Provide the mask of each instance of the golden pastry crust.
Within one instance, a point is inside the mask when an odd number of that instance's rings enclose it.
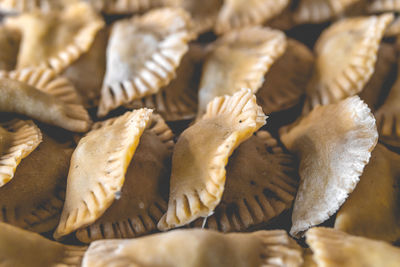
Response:
[[[171,81],[168,85],[164,87],[156,94],[148,96],[125,105],[125,107],[132,109],[142,108],[145,107],[154,109],[158,113],[167,121],[174,121],[192,119],[196,116],[197,110],[197,101],[198,87],[203,57],[204,59],[205,51],[203,45],[191,44],[188,51],[183,58],[176,72],[176,78]]]
[[[346,201],[337,214],[335,222],[335,228],[353,235],[394,242],[400,239],[400,208],[397,201],[400,197],[400,191],[397,186],[400,181],[400,156],[386,148],[382,144],[378,144],[372,153],[371,159],[364,171],[357,186]]]
[[[140,142],[127,170],[125,177],[125,181],[118,198],[104,213],[104,214],[88,227],[80,229],[76,232],[76,236],[81,242],[88,243],[92,241],[100,239],[119,238],[132,238],[157,231],[157,223],[167,208],[168,190],[168,186],[170,171],[170,161],[174,144],[173,139],[174,135],[159,115],[153,115],[151,123],[140,138]]]
[[[319,266],[334,267],[349,266],[354,267],[365,267],[382,266],[393,267],[398,266],[400,259],[400,249],[396,247],[392,246],[388,243],[360,237],[353,236],[337,230],[328,228],[319,227],[310,229],[306,235],[307,244],[310,246],[314,253],[313,256],[314,260]]]
[[[140,17],[134,17],[131,19],[119,21],[113,25],[110,38],[107,49],[107,66],[102,89],[100,105],[98,111],[98,116],[104,116],[111,110],[137,99],[159,92],[160,88],[167,85],[175,76],[175,72],[180,63],[181,59],[188,49],[188,42],[193,36],[190,32],[190,17],[184,10],[176,8],[165,8],[151,11]]]
[[[286,39],[283,32],[266,28],[255,26],[232,31],[221,37],[211,46],[211,51],[204,64],[199,89],[199,107],[198,116],[204,114],[207,104],[218,96],[231,95],[243,88],[248,88],[255,94],[262,84],[264,75],[275,61],[278,58],[283,54],[286,48]]]
[[[50,12],[56,9],[62,9],[72,4],[78,3],[80,0],[39,0],[41,1],[33,0],[0,0],[0,12],[13,13],[18,12],[22,13],[23,12],[30,12],[35,10],[39,10],[42,12]]]
[[[200,1],[196,0],[182,0],[180,6],[186,10],[191,16],[192,20],[192,29],[195,33],[200,34],[204,33],[211,30],[216,23],[218,14],[223,2],[222,0],[204,0]]]
[[[314,73],[307,88],[307,96],[303,112],[308,112],[318,104],[323,105],[331,103],[335,103],[345,98],[359,93],[370,78],[374,71],[379,45],[386,28],[393,19],[393,14],[386,14],[379,16],[361,17],[344,19],[337,22],[324,31],[319,38],[315,47],[316,57],[316,64]]]
[[[144,130],[149,122],[152,111],[147,109],[142,109],[131,112],[127,112],[122,116],[103,122],[97,126],[84,137],[80,141],[72,156],[67,185],[66,199],[59,224],[54,234],[54,238],[58,239],[80,228],[90,225],[102,215],[111,205],[119,194],[125,179],[125,173],[139,143],[140,138]]]
[[[291,207],[296,193],[298,184],[296,163],[293,157],[289,154],[284,152],[275,139],[266,131],[259,131],[238,147],[229,159],[226,174],[227,179],[224,192],[220,203],[216,208],[213,214],[207,218],[205,227],[225,232],[238,231],[245,231],[252,227],[267,223],[272,219]],[[200,219],[195,222],[196,226],[200,226],[204,223],[204,219]]]
[[[350,7],[356,4],[362,0],[301,0],[294,12],[293,17],[294,21],[299,24],[312,23],[320,23],[329,20],[342,14]]]
[[[220,201],[224,190],[225,178],[225,167],[231,154],[239,144],[251,137],[252,134],[265,124],[266,117],[262,112],[261,107],[257,106],[255,96],[248,90],[242,90],[231,96],[218,97],[209,103],[206,114],[193,125],[186,129],[179,138],[175,147],[172,160],[172,168],[168,209],[158,224],[158,229],[165,230],[185,225],[200,217],[206,217],[213,211]]]
[[[183,266],[187,267],[202,266],[238,267],[253,266],[257,267],[268,266],[275,266],[279,267],[290,266],[296,267],[302,264],[301,248],[283,230],[269,231],[260,231],[252,233],[242,233],[222,234],[214,231],[200,230],[177,230],[166,233],[156,234],[151,236],[127,240],[106,240],[93,242],[89,247],[83,258],[82,267],[121,266],[136,266],[140,267],[149,266],[159,267],[164,266]]]
[[[5,71],[14,70],[17,63],[17,57],[19,49],[19,45],[21,38],[20,34],[17,31],[9,29],[3,25],[0,25],[0,51],[3,51],[0,54],[0,70],[7,70]]]
[[[97,106],[100,98],[102,82],[105,73],[106,59],[106,49],[109,32],[107,27],[98,32],[91,48],[76,61],[66,68],[62,75],[68,79],[75,87],[80,96],[85,107],[90,108]]]
[[[18,31],[22,34],[21,42],[17,62],[17,69],[29,67],[50,67],[59,73],[63,70],[90,48],[97,32],[103,27],[104,23],[100,16],[87,4],[83,3],[78,3],[73,5],[69,5],[65,10],[54,10],[48,13],[42,13],[39,11],[28,13],[24,13],[16,17],[8,17],[5,21],[5,26]]]
[[[400,10],[400,0],[370,0],[368,6],[368,11],[373,13],[388,12],[399,12]]]
[[[0,261],[2,266],[7,267],[21,267],[28,266],[32,267],[55,266],[63,266],[78,267],[81,263],[83,255],[86,251],[86,247],[70,246],[51,241],[35,233],[29,232],[7,224],[0,222]]]
[[[0,188],[0,221],[8,223],[31,231],[40,232],[47,232],[53,230],[57,224],[63,205],[66,180],[72,150],[58,143],[54,140],[47,136],[43,136],[43,142],[27,157],[22,161],[16,170],[14,178],[4,186]]]
[[[53,70],[42,68],[32,69],[34,68],[28,68],[9,72],[0,72],[0,90],[1,94],[0,101],[0,112],[12,112],[22,114],[33,118],[45,123],[61,127],[70,131],[81,132],[86,132],[92,123],[88,113],[80,103],[80,99],[75,90],[68,80],[57,76]]]
[[[42,141],[42,134],[38,127],[31,121],[25,121],[16,119],[11,121],[2,123],[0,121],[0,187],[4,186],[7,183],[13,178],[17,167],[23,158],[27,157]]]
[[[218,34],[226,33],[234,29],[255,25],[259,25],[263,24],[267,20],[271,19],[281,13],[289,4],[289,0],[225,0],[223,6],[219,12],[217,20],[215,26],[215,32]]]
[[[288,39],[288,44],[285,52],[272,66],[265,76],[265,80],[262,86],[257,93],[257,101],[262,107],[265,114],[268,114],[290,108],[294,106],[300,102],[301,98],[305,93],[306,87],[310,77],[311,77],[314,65],[314,54],[305,45],[293,39]]]
[[[110,15],[115,14],[122,14],[141,13],[156,8],[167,6],[177,6],[181,0],[86,0],[91,4],[98,10],[100,10],[105,13]]]
[[[283,144],[292,152],[297,154],[300,160],[299,174],[301,179],[293,209],[291,234],[297,236],[312,226],[322,223],[337,211],[347,198],[348,194],[352,192],[357,184],[365,166],[369,161],[371,153],[377,142],[378,136],[374,118],[366,104],[362,102],[358,96],[354,96],[341,101],[336,104],[332,104],[325,106],[318,106],[310,113],[304,117],[290,130],[281,137]]]

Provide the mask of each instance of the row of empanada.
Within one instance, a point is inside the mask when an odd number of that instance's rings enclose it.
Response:
[[[352,236],[337,230],[325,228],[313,228],[306,233],[306,240],[311,249],[303,249],[282,230],[268,231],[258,231],[251,233],[239,233],[223,234],[208,230],[178,230],[135,239],[95,241],[88,247],[67,246],[46,239],[38,235],[4,224],[0,222],[0,259],[3,266],[83,266],[169,266],[182,267],[201,266],[220,267],[226,266],[233,267],[252,266],[256,267],[267,266],[289,266],[293,267],[324,266],[330,267],[349,266],[397,266],[400,259],[400,249],[384,242],[360,237]]]

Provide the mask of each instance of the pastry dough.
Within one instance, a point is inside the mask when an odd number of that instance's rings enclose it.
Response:
[[[195,33],[200,34],[204,33],[212,29],[215,24],[217,20],[218,13],[223,3],[223,0],[201,0],[203,1],[195,0],[181,0],[181,6],[191,15],[192,19],[192,29]]]
[[[181,59],[188,49],[188,42],[193,36],[190,32],[190,17],[184,10],[176,8],[165,8],[149,12],[140,17],[134,16],[133,18],[116,22],[113,26],[107,49],[107,60],[106,73],[104,78],[98,115],[105,116],[109,111],[132,101],[158,92],[161,87],[165,86],[174,78],[176,70],[180,63]]]
[[[223,6],[219,12],[217,20],[215,26],[215,32],[218,34],[226,33],[234,29],[255,25],[259,25],[272,18],[280,14],[289,4],[289,0],[225,0]]]
[[[73,63],[61,74],[68,79],[74,85],[82,99],[82,101],[85,107],[89,108],[97,106],[100,98],[101,88],[105,72],[106,62],[106,49],[108,38],[108,29],[106,28],[98,32],[94,41],[88,52],[84,53],[78,60]]]
[[[293,209],[291,234],[298,236],[304,231],[313,226],[322,223],[337,211],[356,186],[365,166],[369,161],[371,153],[377,142],[378,136],[374,118],[366,104],[362,102],[358,96],[354,96],[341,101],[336,104],[332,104],[325,106],[318,106],[306,116],[300,119],[295,126],[281,137],[283,144],[292,152],[297,154],[300,160],[299,172],[301,180]]]
[[[339,211],[336,217],[335,224],[335,228],[354,235],[364,236],[370,238],[384,240],[390,242],[394,242],[400,239],[400,208],[398,204],[400,197],[400,190],[397,188],[400,181],[400,156],[384,147],[383,145],[378,144],[372,154],[370,162],[366,167],[355,190],[349,197]]]
[[[172,168],[168,209],[158,224],[159,230],[165,230],[185,225],[200,217],[205,217],[210,215],[221,200],[225,183],[225,167],[231,154],[239,144],[251,137],[252,134],[265,124],[266,116],[262,113],[262,109],[257,105],[255,96],[248,90],[242,90],[231,96],[218,97],[209,103],[206,114],[193,125],[186,129],[180,136],[175,147],[172,160]]]
[[[278,58],[283,54],[286,48],[286,39],[284,33],[277,30],[255,26],[232,31],[221,37],[212,45],[210,54],[208,55],[204,64],[199,90],[199,107],[198,116],[204,114],[207,104],[218,96],[231,95],[243,88],[249,88],[254,94],[261,87],[264,75],[275,61]]]
[[[364,0],[300,0],[300,1],[293,15],[295,22],[299,24],[312,23],[320,23],[331,19],[332,18],[337,17],[341,15],[352,6]]]
[[[70,246],[51,241],[35,233],[32,233],[4,223],[0,223],[0,258],[1,266],[6,267],[23,267],[28,266],[32,267],[55,266],[62,266],[79,267],[84,253],[86,249],[85,247]]]
[[[200,78],[200,74],[203,60],[205,53],[203,45],[191,44],[188,51],[183,58],[176,72],[176,78],[171,81],[168,85],[164,87],[157,93],[132,102],[124,106],[133,109],[146,107],[154,109],[157,113],[161,114],[164,119],[168,121],[174,121],[192,119],[196,116],[197,111],[198,93],[198,86]]]
[[[261,105],[265,114],[276,112],[291,108],[300,102],[301,98],[305,93],[306,87],[310,77],[311,77],[314,65],[314,55],[305,45],[293,39],[288,39],[288,43],[286,51],[272,66],[265,76],[265,80],[263,85],[256,94],[258,103]]]
[[[42,12],[50,12],[56,9],[62,9],[72,4],[80,2],[77,0],[39,0],[41,1],[35,0],[0,0],[0,12],[12,13],[19,12],[28,12],[36,10],[40,10]]]
[[[370,12],[374,12],[378,13],[383,12],[400,12],[400,0],[369,0],[368,11]]]
[[[15,119],[11,121],[3,123],[0,122],[0,187],[4,186],[7,183],[14,177],[15,171],[21,160],[29,155],[42,141],[42,134],[38,127],[31,121],[24,121]]]
[[[361,17],[344,19],[335,23],[323,32],[319,38],[315,47],[316,57],[316,64],[314,72],[307,89],[307,98],[303,110],[305,113],[309,111],[317,105],[324,105],[337,102],[345,98],[359,93],[368,81],[373,73],[377,57],[378,48],[386,28],[393,19],[393,14],[385,14],[380,16]]]
[[[388,243],[360,237],[352,236],[343,232],[333,229],[319,227],[311,229],[306,233],[307,243],[310,246],[314,253],[313,257],[318,266],[335,267],[349,266],[354,267],[372,267],[376,266],[397,267],[400,261],[400,248],[392,246]]]
[[[166,6],[177,6],[181,0],[86,0],[94,6],[98,10],[100,10],[105,13],[110,15],[115,14],[122,14],[141,13],[149,10],[155,8]]]
[[[133,266],[142,267],[146,266],[163,267],[167,266],[182,267],[206,266],[213,267],[243,267],[252,266],[256,267],[269,266],[286,266],[297,267],[302,265],[302,251],[295,241],[289,238],[284,230],[270,231],[260,231],[252,233],[242,233],[222,234],[217,232],[204,230],[176,230],[167,233],[163,233],[135,239],[125,240],[106,240],[93,242],[89,247],[83,258],[82,267],[123,266]]]
[[[117,118],[111,119],[98,125],[84,137],[80,141],[72,156],[67,185],[66,199],[59,224],[54,234],[54,238],[58,239],[80,228],[90,225],[97,219],[110,207],[114,200],[120,196],[121,190],[124,183],[126,171],[138,145],[141,135],[149,122],[152,111],[147,109],[141,109],[131,112],[127,112],[123,115]]]
[[[0,50],[3,53],[0,53],[0,70],[5,70],[7,71],[15,69],[17,62],[17,57],[19,49],[19,45],[21,37],[17,31],[9,29],[3,25],[0,25]]]
[[[18,69],[29,67],[50,67],[59,73],[73,62],[79,58],[84,52],[88,51],[94,40],[96,33],[103,27],[104,23],[100,16],[87,4],[82,2],[73,5],[69,5],[65,10],[53,10],[52,12],[44,13],[37,11],[29,13],[24,13],[16,17],[8,17],[5,21],[5,26],[21,32],[22,37],[18,55],[17,66]]]
[[[39,68],[35,69],[29,68],[10,72],[0,72],[0,112],[12,112],[22,114],[48,124],[55,125],[74,132],[85,132],[90,128],[91,121],[88,113],[80,103],[80,100],[74,88],[69,81],[64,78],[56,76],[55,72],[49,69]]]
[[[29,156],[22,160],[16,171],[13,179],[0,189],[0,221],[33,231],[41,233],[53,230],[57,223],[61,212],[64,199],[66,180],[72,149],[60,144],[48,136],[44,135],[43,141]]]
[[[126,172],[124,185],[118,198],[113,203],[94,223],[87,227],[78,230],[76,235],[79,240],[85,243],[89,243],[94,240],[108,238],[131,238],[151,233],[157,230],[157,223],[167,208],[168,190],[168,185],[170,173],[170,161],[174,144],[173,139],[174,135],[159,115],[153,115],[149,128],[144,131],[139,144]]]
[[[296,164],[294,158],[289,153],[285,153],[274,138],[266,131],[258,131],[257,133],[238,147],[229,159],[226,174],[226,183],[224,192],[220,203],[216,208],[214,212],[206,221],[205,227],[225,232],[238,231],[245,231],[253,227],[266,224],[286,210],[290,208],[297,192],[298,180]],[[203,223],[203,219],[196,220],[196,225],[201,227]]]

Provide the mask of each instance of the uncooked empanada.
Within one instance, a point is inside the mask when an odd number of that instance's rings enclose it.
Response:
[[[203,67],[203,71],[199,89],[199,116],[204,114],[207,104],[218,96],[231,95],[243,88],[248,88],[255,94],[262,84],[264,75],[275,61],[278,58],[283,54],[286,48],[286,39],[284,33],[277,30],[255,26],[229,32],[221,37],[212,44],[212,50],[207,57]]]
[[[400,0],[369,0],[368,9],[369,12],[379,13],[382,12],[400,12]]]
[[[381,43],[378,53],[377,57],[377,61],[375,65],[375,70],[370,79],[359,94],[360,98],[368,105],[370,109],[374,112],[378,105],[380,101],[380,96],[385,90],[387,80],[392,77],[393,71],[396,67],[397,52],[394,45],[386,43]]]
[[[54,238],[60,238],[80,228],[87,226],[91,224],[102,215],[121,194],[121,189],[124,183],[126,171],[138,145],[141,136],[144,130],[150,121],[152,111],[148,109],[141,109],[130,112],[127,112],[122,116],[108,120],[94,127],[87,135],[80,140],[72,156],[71,161],[67,184],[66,199],[59,224],[54,234]]]
[[[134,101],[124,106],[126,107],[135,109],[146,107],[154,109],[157,113],[161,114],[164,119],[168,121],[172,121],[192,119],[196,116],[197,110],[197,101],[198,87],[202,63],[205,53],[203,46],[194,44],[189,45],[189,51],[185,54],[179,66],[176,71],[176,78],[171,81],[168,85],[164,87],[156,94],[145,97]]]
[[[55,125],[74,132],[85,132],[90,128],[91,121],[88,113],[80,103],[80,100],[74,88],[67,79],[57,76],[53,70],[42,68],[33,69],[29,68],[10,72],[0,72],[0,112],[10,112],[22,114],[48,124]]]
[[[295,197],[298,185],[296,164],[294,158],[289,154],[284,152],[275,139],[266,131],[258,131],[255,135],[243,143],[237,148],[229,159],[226,169],[226,182],[225,189],[220,204],[216,207],[214,212],[206,221],[205,227],[226,232],[235,231],[245,231],[252,227],[268,223],[272,219],[278,216],[284,211],[290,208]],[[195,222],[197,226],[203,226],[203,218]]]
[[[234,29],[255,25],[259,25],[281,13],[286,7],[289,3],[289,0],[225,0],[223,6],[219,12],[215,27],[216,34],[220,34],[228,32]]]
[[[22,160],[15,173],[14,178],[0,189],[0,221],[33,231],[38,232],[47,232],[53,229],[57,224],[61,212],[64,199],[66,180],[72,149],[58,143],[50,137],[43,135],[43,141],[29,156]]]
[[[375,267],[380,266],[391,267],[395,267],[399,266],[400,260],[400,249],[385,242],[366,238],[353,236],[337,230],[329,228],[318,227],[309,230],[306,234],[307,243],[311,248],[313,252],[313,259],[319,266],[330,267],[341,267],[345,266],[354,267]]]
[[[313,70],[314,62],[314,57],[310,49],[301,43],[293,39],[288,39],[288,44],[285,52],[272,66],[265,76],[265,80],[263,86],[257,91],[257,101],[262,107],[265,114],[276,112],[290,108],[294,106],[300,102],[301,98],[305,93],[306,87]]]
[[[185,9],[192,17],[192,29],[195,33],[200,34],[208,31],[212,29],[215,24],[217,20],[218,13],[223,3],[223,0],[201,0],[203,1],[195,0],[181,0],[181,7]]]
[[[200,217],[206,217],[210,215],[221,200],[225,183],[225,168],[229,157],[236,148],[256,131],[265,124],[266,117],[263,113],[261,108],[256,103],[256,97],[248,90],[243,89],[232,96],[217,97],[208,104],[205,115],[181,134],[175,147],[172,160],[172,168],[168,209],[158,224],[158,229],[165,230],[185,225]]]
[[[380,138],[383,142],[396,147],[400,146],[400,107],[399,103],[400,99],[400,71],[399,69],[397,79],[395,83],[392,87],[384,103],[375,113],[375,115],[377,122],[378,131],[380,135]]]
[[[165,86],[174,78],[176,69],[179,66],[181,59],[188,49],[188,42],[193,36],[190,31],[190,17],[183,9],[173,8],[165,8],[148,12],[142,16],[134,16],[133,18],[119,21],[114,24],[111,33],[107,49],[107,60],[106,73],[104,78],[98,114],[100,116],[106,115],[109,111],[132,101],[158,92],[161,87]]]
[[[28,266],[33,267],[56,266],[60,266],[79,267],[81,263],[86,247],[70,246],[51,241],[35,233],[29,232],[7,224],[0,222],[0,262],[2,267],[24,267]]]
[[[363,0],[300,0],[296,9],[294,12],[293,17],[296,23],[300,24],[311,23],[320,23],[341,15],[348,9],[352,6]]]
[[[393,19],[393,14],[386,14],[379,16],[349,18],[338,21],[324,31],[319,38],[315,46],[316,58],[316,64],[313,75],[307,88],[307,97],[304,106],[304,113],[307,113],[317,105],[324,105],[337,102],[345,98],[359,93],[368,81],[373,73],[377,57],[378,48],[386,28]]]
[[[85,0],[92,4],[96,9],[101,11],[107,14],[122,14],[141,13],[149,10],[155,8],[166,6],[176,6],[183,0]]]
[[[16,119],[11,121],[0,123],[0,187],[4,186],[7,183],[14,177],[15,171],[21,160],[28,156],[42,141],[42,134],[38,127],[31,121],[24,121]]]
[[[74,85],[82,99],[84,106],[89,108],[92,107],[97,106],[100,98],[101,88],[105,72],[106,60],[106,49],[108,38],[108,29],[106,28],[97,33],[96,37],[88,52],[84,53],[79,59],[71,64],[62,74],[65,77]]]
[[[104,23],[100,16],[87,4],[82,2],[72,5],[68,5],[67,9],[59,10],[52,10],[52,12],[44,13],[37,11],[29,13],[24,13],[16,17],[8,17],[5,21],[5,26],[12,29],[18,30],[22,35],[18,56],[17,65],[18,69],[29,67],[52,67],[55,71],[60,72],[68,66],[90,48],[97,32],[103,27]]]
[[[354,96],[341,101],[336,104],[332,104],[325,106],[318,106],[306,116],[301,118],[290,130],[281,137],[282,143],[292,152],[297,154],[300,160],[299,173],[301,179],[293,209],[291,234],[297,236],[312,226],[322,223],[337,211],[356,186],[365,166],[369,161],[371,153],[377,142],[378,135],[374,118],[366,104],[362,102],[358,96]]]
[[[282,267],[287,266],[300,267],[303,261],[301,248],[283,230],[267,231],[261,231],[250,233],[238,233],[224,234],[208,230],[177,230],[166,233],[162,233],[140,238],[125,240],[106,240],[96,241],[91,244],[85,254],[82,263],[82,267],[125,266],[133,266],[142,267],[146,266],[159,267],[195,267],[199,266],[218,267],[254,267],[271,266]]]
[[[340,209],[336,217],[335,224],[335,228],[354,235],[364,236],[370,238],[384,240],[390,242],[400,240],[400,209],[399,205],[400,193],[398,186],[400,182],[400,155],[390,151],[383,144],[378,144],[372,154],[371,159],[364,171],[357,186]]]
[[[40,11],[45,13],[50,12],[56,9],[63,9],[69,5],[74,4],[79,2],[79,0],[39,0],[41,1],[35,0],[0,0],[0,12],[5,13],[28,12],[36,10],[40,10]]]
[[[17,62],[17,58],[21,36],[17,31],[9,29],[3,25],[0,25],[0,51],[2,51],[0,54],[0,70],[5,70],[7,71],[15,69]]]
[[[168,190],[168,185],[170,173],[170,161],[174,144],[173,139],[174,135],[159,115],[153,115],[151,123],[141,136],[139,144],[126,172],[125,181],[121,189],[118,197],[108,209],[92,224],[87,227],[78,230],[76,235],[79,240],[85,243],[89,243],[94,240],[108,238],[131,238],[151,233],[157,230],[157,223],[167,208]]]

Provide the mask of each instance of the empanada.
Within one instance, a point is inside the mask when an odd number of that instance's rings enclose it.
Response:
[[[16,170],[14,178],[4,186],[0,188],[0,221],[33,231],[41,233],[51,231],[56,226],[60,216],[64,199],[65,192],[66,180],[72,149],[57,142],[48,136],[44,135],[42,143],[27,157],[22,161]]]
[[[199,89],[199,101],[198,116],[204,114],[207,104],[218,96],[231,95],[243,88],[248,88],[255,94],[263,82],[263,77],[277,58],[283,54],[286,48],[286,39],[283,32],[266,28],[255,26],[229,32],[218,39],[212,45],[210,54],[208,55],[204,64]]]
[[[226,169],[226,183],[224,192],[221,201],[215,209],[213,214],[206,219],[205,227],[225,232],[238,231],[245,231],[252,227],[264,225],[291,207],[296,193],[298,184],[296,163],[292,155],[285,153],[274,138],[266,131],[258,131],[255,135],[243,143],[237,148],[229,159]],[[203,226],[203,219],[196,220],[196,226]]]
[[[85,243],[89,243],[94,240],[108,238],[131,238],[151,233],[157,230],[157,223],[167,208],[168,190],[168,185],[170,173],[170,162],[174,144],[173,139],[174,135],[159,115],[153,115],[148,127],[143,133],[138,146],[126,172],[125,181],[118,196],[110,207],[92,224],[87,227],[78,230],[76,235],[79,240]]]
[[[11,112],[25,115],[42,122],[64,128],[70,131],[79,132],[85,132],[90,128],[91,121],[88,113],[80,103],[80,99],[76,93],[75,89],[67,79],[57,76],[53,70],[42,68],[33,69],[29,68],[10,72],[0,72],[0,112]]]
[[[300,24],[311,23],[319,23],[324,22],[333,18],[341,15],[348,9],[352,6],[363,0],[300,0],[296,9],[294,12],[293,17],[296,23]]]
[[[0,0],[0,12],[9,13],[24,12],[28,12],[36,10],[40,10],[40,11],[45,13],[50,12],[56,9],[63,9],[69,5],[74,4],[79,2],[79,0],[39,0],[41,1],[35,0]]]
[[[165,230],[185,225],[200,217],[206,217],[210,215],[221,200],[225,183],[225,168],[229,157],[236,148],[256,131],[265,124],[266,117],[263,113],[261,107],[257,106],[255,96],[248,90],[242,90],[231,96],[218,97],[209,103],[205,115],[181,134],[175,147],[172,160],[172,168],[168,209],[158,224],[159,230]]]
[[[35,233],[29,232],[7,224],[0,222],[0,262],[2,267],[24,267],[28,266],[33,267],[56,266],[60,266],[79,267],[81,263],[83,255],[87,247],[70,246],[51,241]]]
[[[124,115],[103,122],[93,129],[84,137],[79,142],[77,147],[72,155],[67,185],[66,199],[59,224],[53,236],[58,239],[80,228],[90,225],[104,213],[109,208],[116,198],[120,198],[120,192],[125,180],[125,174],[132,158],[139,143],[140,138],[150,119],[152,111],[147,109],[141,109],[130,112],[126,112]]]
[[[216,22],[219,11],[223,3],[223,0],[201,0],[203,1],[195,0],[181,0],[180,6],[186,10],[190,14],[192,18],[192,30],[199,35],[212,29]]]
[[[400,248],[392,246],[388,243],[360,237],[353,236],[337,230],[329,228],[318,227],[309,230],[306,235],[307,244],[310,246],[313,252],[313,259],[319,266],[332,267],[340,267],[344,266],[355,267],[375,267],[379,266],[392,267],[398,267],[400,260]]]
[[[393,19],[393,14],[386,14],[379,16],[349,18],[341,20],[333,24],[322,33],[317,42],[314,49],[316,54],[316,63],[313,75],[307,87],[307,97],[304,106],[303,112],[307,113],[317,105],[324,105],[337,102],[345,98],[359,93],[370,78],[374,71],[379,45],[387,27]]]
[[[145,107],[154,109],[158,113],[167,121],[175,121],[188,119],[192,119],[196,116],[197,110],[197,98],[202,63],[205,53],[203,46],[195,44],[191,44],[189,47],[189,51],[185,54],[179,66],[176,71],[176,78],[171,81],[168,85],[160,89],[158,93],[134,101],[123,106],[130,108],[141,108]]]
[[[88,51],[94,40],[96,33],[103,27],[104,23],[102,19],[88,4],[82,2],[73,5],[69,5],[65,10],[52,10],[52,12],[44,13],[37,11],[29,13],[24,13],[15,17],[7,17],[5,24],[6,28],[14,29],[22,33],[22,37],[18,55],[17,64],[18,69],[29,67],[50,67],[59,73],[73,62],[79,58],[84,52]]]
[[[242,28],[244,27],[263,24],[267,20],[271,19],[281,13],[286,7],[289,3],[289,0],[225,0],[219,13],[215,26],[215,32],[218,34],[226,33],[234,29]]]
[[[270,231],[260,231],[252,233],[241,233],[223,234],[208,230],[177,230],[166,233],[156,234],[151,236],[127,240],[104,240],[93,242],[85,253],[82,263],[82,267],[121,266],[133,266],[142,267],[146,266],[159,267],[193,267],[197,266],[220,267],[245,267],[252,266],[256,267],[271,266],[281,267],[288,266],[294,267],[301,266],[303,261],[301,248],[282,230]]]
[[[265,114],[281,111],[292,107],[300,102],[301,98],[305,93],[306,87],[313,70],[314,62],[314,56],[310,49],[301,43],[293,39],[288,39],[288,44],[285,52],[272,66],[265,76],[265,80],[263,84],[256,94],[257,98],[257,102],[261,105]]]
[[[25,121],[16,119],[11,121],[0,123],[0,187],[4,186],[7,183],[14,177],[15,171],[21,160],[28,156],[42,141],[42,134],[38,127],[31,121]]]
[[[368,9],[369,12],[374,12],[378,13],[383,12],[400,12],[400,0],[369,0]]]
[[[282,135],[281,139],[283,143],[291,152],[296,153],[300,160],[299,173],[301,179],[293,209],[291,234],[298,236],[304,231],[313,226],[322,223],[337,211],[356,186],[365,166],[369,161],[371,153],[377,142],[378,136],[374,117],[366,104],[362,102],[358,96],[354,96],[341,101],[336,104],[332,104],[325,106],[318,106],[306,116],[301,118],[288,132]]]
[[[96,9],[101,11],[107,14],[127,14],[144,12],[156,8],[166,6],[177,6],[182,0],[85,0],[92,4]]]
[[[193,36],[190,31],[190,17],[183,9],[173,8],[165,8],[151,11],[141,16],[134,16],[133,18],[116,22],[112,28],[106,54],[107,60],[106,72],[103,83],[101,95],[101,99],[98,111],[98,116],[104,116],[111,110],[135,100],[158,92],[161,87],[165,86],[174,78],[176,70],[180,63],[181,59],[188,49],[188,42]]]
[[[364,236],[370,238],[384,240],[390,242],[400,240],[400,208],[398,202],[400,198],[400,191],[398,187],[400,180],[400,155],[390,151],[381,144],[378,144],[372,153],[371,159],[364,171],[357,186],[340,209],[336,217],[335,224],[335,228],[346,232],[353,235]]]
[[[5,70],[7,71],[15,69],[17,62],[17,58],[21,36],[17,31],[9,29],[2,24],[0,27],[0,51],[3,51],[0,54],[0,70]]]

